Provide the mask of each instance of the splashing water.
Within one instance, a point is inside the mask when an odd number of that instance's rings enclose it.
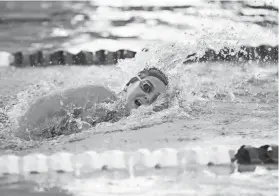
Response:
[[[64,48],[70,51],[77,51],[81,49],[94,50],[106,47],[113,50],[124,46],[136,50],[143,45],[149,50],[139,51],[134,59],[119,60],[117,66],[65,67],[58,67],[15,69],[11,67],[0,67],[0,100],[0,149],[13,149],[20,154],[17,150],[33,147],[22,152],[36,151],[57,151],[63,149],[67,149],[73,152],[86,148],[99,150],[120,148],[132,150],[144,147],[151,148],[166,146],[171,147],[192,146],[212,146],[212,144],[222,144],[237,147],[241,144],[255,144],[278,143],[276,136],[278,128],[278,67],[274,65],[262,65],[255,62],[250,62],[246,64],[218,63],[207,63],[183,64],[187,56],[194,53],[201,56],[208,47],[217,51],[221,48],[226,47],[233,48],[237,51],[242,44],[254,45],[265,44],[278,45],[278,34],[255,23],[243,22],[241,17],[222,10],[223,14],[229,13],[224,20],[219,17],[212,17],[212,12],[206,15],[206,9],[192,8],[186,10],[188,14],[181,20],[182,15],[178,7],[177,12],[172,14],[167,11],[150,12],[130,10],[126,12],[110,7],[98,7],[97,11],[93,12],[82,5],[81,9],[89,13],[90,17],[95,18],[100,21],[90,21],[80,28],[76,28],[72,31],[55,28],[51,36],[74,33],[72,37],[63,44],[59,42]],[[123,89],[126,82],[138,72],[144,68],[153,66],[162,69],[169,76],[170,84],[166,95],[161,97],[151,106],[143,106],[133,111],[131,115],[113,123],[100,123],[95,127],[80,133],[37,141],[26,141],[13,135],[17,126],[17,121],[38,98],[71,88],[91,84],[97,84],[107,87],[117,94]],[[137,177],[130,179],[121,179],[93,178],[83,179],[73,178],[66,175],[57,176],[56,181],[49,184],[39,184],[43,187],[35,191],[44,193],[44,188],[55,186],[59,186],[76,195],[126,195],[240,195],[277,195],[278,172],[258,170],[254,173],[243,174],[237,173],[230,175],[217,175],[206,170],[196,168],[180,176],[157,176],[149,173],[144,177]],[[127,14],[129,18],[143,18],[147,24],[142,24],[136,20],[135,31],[125,31],[134,28],[133,24],[124,28],[111,25],[107,23],[112,21],[108,12],[115,13],[121,18]],[[110,40],[107,45],[105,39],[93,39],[88,35],[94,28],[100,35],[105,36],[104,29],[109,29],[109,33],[125,37],[134,36],[139,36],[131,42],[124,39],[118,40]],[[171,25],[152,26],[152,22],[156,20],[183,26],[182,30],[174,31]],[[167,108],[154,113],[153,108],[160,107],[163,103],[167,103]],[[206,17],[198,15],[191,16],[191,11],[196,10],[203,13]],[[115,103],[104,107],[115,108]],[[217,3],[213,6],[222,7],[221,3]],[[242,11],[250,11],[243,7]],[[195,5],[199,1],[192,1]],[[175,44],[169,41],[176,40]],[[151,40],[159,40],[160,43]],[[101,193],[101,189],[107,189]],[[163,33],[158,34],[158,30]]]
[[[142,128],[150,127],[167,122],[175,122],[179,119],[184,119],[186,126],[191,126],[189,120],[211,116],[208,114],[217,113],[213,118],[221,124],[222,116],[228,113],[222,104],[232,104],[232,111],[237,111],[229,117],[240,125],[232,125],[236,129],[249,123],[253,124],[259,121],[263,123],[263,132],[248,128],[242,133],[235,130],[221,130],[227,134],[240,136],[236,140],[220,138],[219,127],[212,126],[218,130],[210,137],[212,131],[207,133],[207,124],[203,124],[203,120],[197,123],[202,128],[196,128],[194,132],[185,131],[186,139],[199,136],[202,141],[207,140],[209,143],[190,141],[199,145],[211,145],[215,140],[207,139],[215,137],[218,133],[218,142],[239,144],[240,139],[242,134],[246,134],[250,137],[257,138],[259,142],[274,140],[274,132],[269,132],[278,128],[276,121],[277,113],[273,106],[277,97],[278,80],[277,76],[278,68],[274,66],[262,66],[255,63],[235,65],[223,63],[214,64],[198,63],[187,65],[183,64],[184,57],[196,50],[186,45],[174,43],[175,44],[156,44],[148,46],[149,50],[138,53],[134,59],[121,60],[116,67],[53,67],[45,68],[43,72],[39,69],[32,68],[28,69],[16,69],[3,76],[8,78],[12,76],[19,79],[11,82],[8,86],[17,88],[8,90],[5,94],[10,97],[4,109],[14,122],[26,111],[33,101],[45,95],[88,84],[101,84],[111,89],[116,93],[120,92],[128,80],[145,67],[155,66],[166,72],[171,82],[165,97],[160,97],[158,101],[152,105],[134,110],[130,116],[126,117],[115,123],[101,123],[95,127],[77,134],[55,138],[51,140],[37,141],[26,141],[13,137],[13,128],[6,131],[1,131],[1,137],[6,140],[2,148],[21,148],[36,147],[41,144],[48,145],[57,144],[62,141],[66,143],[86,138],[94,133],[104,133],[122,131],[124,136],[133,130],[143,131]],[[244,195],[259,193],[263,195],[271,195],[277,192],[276,184],[278,177],[274,172],[264,171],[248,174],[217,175],[207,170],[196,169],[180,176],[164,174],[160,176],[149,173],[143,177],[123,179],[110,179],[103,177],[81,179],[61,174],[53,181],[48,179],[46,183],[39,183],[40,188],[35,187],[33,191],[44,193],[53,187],[59,186],[75,196],[98,195],[117,195],[121,194],[132,195],[213,195],[217,194],[224,195],[236,195],[240,193]],[[273,107],[267,110],[262,109],[259,113],[252,114],[253,108],[248,110],[251,114],[242,114],[240,110],[234,108],[247,106],[253,98],[260,107]],[[170,106],[160,112],[153,112],[153,108],[165,102]],[[170,139],[172,135],[168,135],[164,130],[158,131],[150,129],[155,134],[161,134]],[[208,107],[216,103],[220,103],[219,108]],[[267,123],[264,119],[260,119],[262,115],[272,123]],[[180,133],[178,129],[174,127],[174,131],[169,133]],[[137,138],[140,142],[148,139]],[[263,180],[272,184],[262,184]],[[113,104],[106,107],[114,108]],[[250,184],[244,188],[243,184]],[[40,182],[39,177],[35,182]],[[12,100],[13,94],[17,94]],[[90,145],[94,146],[91,141]]]
[[[22,70],[15,70],[14,75],[21,75],[19,81],[27,79],[25,85],[21,84],[15,98],[6,106],[7,113],[12,121],[13,125],[12,130],[16,128],[17,124],[17,120],[37,98],[69,88],[90,84],[94,84],[106,86],[117,94],[122,90],[127,81],[142,69],[153,66],[163,70],[168,75],[170,83],[167,91],[167,95],[159,98],[157,102],[150,106],[141,107],[133,111],[131,115],[122,119],[118,122],[114,123],[102,123],[91,129],[80,134],[95,132],[112,132],[115,130],[121,130],[138,129],[141,127],[146,127],[182,118],[192,118],[191,114],[194,109],[203,107],[209,102],[217,99],[222,96],[229,101],[235,101],[236,98],[234,94],[238,89],[250,79],[263,72],[266,68],[260,68],[259,65],[244,65],[234,66],[223,63],[219,64],[195,64],[185,65],[183,62],[186,56],[194,51],[204,51],[207,47],[202,47],[195,45],[187,45],[175,43],[169,44],[162,44],[154,43],[147,46],[148,51],[144,50],[138,53],[134,59],[121,60],[116,67],[88,67],[84,68],[76,67],[59,67],[45,68],[44,72],[40,72],[40,69],[33,68]],[[168,103],[169,107],[163,111],[157,112],[153,112],[153,108],[159,106],[164,102]],[[267,75],[262,77],[268,80],[270,72],[274,74],[276,67],[272,67],[267,70]],[[5,138],[8,134],[3,131],[1,136]],[[113,104],[106,107],[114,108]],[[71,137],[78,137],[76,134]],[[21,88],[26,89],[21,92]],[[13,132],[9,129],[9,134]],[[211,45],[214,42],[210,41]]]

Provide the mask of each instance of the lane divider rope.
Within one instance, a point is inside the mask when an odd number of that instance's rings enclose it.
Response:
[[[178,168],[197,165],[211,166],[214,165],[228,165],[232,164],[241,165],[250,165],[253,167],[249,167],[249,171],[255,170],[256,165],[278,165],[278,145],[265,145],[258,148],[249,146],[242,146],[237,150],[224,146],[198,147],[178,149],[170,148],[163,148],[152,151],[146,148],[142,148],[135,151],[130,151],[112,150],[99,153],[95,151],[86,151],[82,153],[76,154],[64,151],[55,153],[48,156],[40,153],[34,153],[23,156],[18,156],[13,154],[9,154],[0,156],[0,175],[17,175],[54,172],[63,173],[71,172],[78,173],[86,173],[109,170],[124,170],[128,171],[141,170],[152,168],[160,169],[169,168]]]
[[[100,50],[94,52],[88,51],[81,51],[77,54],[73,54],[69,52],[64,50],[52,51],[45,51],[39,50],[32,53],[27,53],[20,51],[16,52],[12,54],[4,51],[0,53],[1,64],[5,63],[6,64],[11,66],[20,67],[43,67],[57,65],[114,65],[121,59],[134,58],[137,52],[129,50],[120,49],[116,51]],[[184,64],[187,64],[197,62],[232,62],[245,63],[251,61],[256,61],[262,63],[278,63],[278,45],[274,46],[266,45],[260,45],[255,47],[249,46],[242,46],[236,51],[235,49],[226,47],[218,51],[209,48],[205,51],[203,55],[199,56],[195,53],[190,54],[187,56],[185,58]],[[146,52],[149,50],[145,47],[141,52]]]

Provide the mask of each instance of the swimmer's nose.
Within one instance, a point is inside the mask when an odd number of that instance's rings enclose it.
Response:
[[[150,95],[146,95],[145,94],[144,99],[146,103],[147,104],[151,104],[152,102],[152,96]]]
[[[156,101],[158,97],[160,94],[160,93],[156,94],[149,94],[144,96],[145,101],[146,99],[147,104],[151,104],[155,101]]]

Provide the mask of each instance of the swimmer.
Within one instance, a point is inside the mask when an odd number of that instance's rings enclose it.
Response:
[[[121,119],[122,117],[130,115],[131,111],[143,105],[149,105],[153,103],[157,100],[158,96],[165,93],[168,85],[168,77],[160,70],[153,67],[141,71],[126,84],[124,90],[117,95],[106,88],[101,86],[96,86],[90,85],[73,89],[70,89],[58,94],[58,93],[41,98],[35,102],[19,120],[18,136],[27,139],[36,139],[48,137],[54,137],[58,135],[75,133],[85,129],[87,129],[101,122],[115,122]],[[112,103],[112,109],[108,109],[103,106],[104,103]]]

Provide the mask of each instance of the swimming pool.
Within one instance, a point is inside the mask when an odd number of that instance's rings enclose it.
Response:
[[[95,1],[90,3],[62,4],[62,8],[58,6],[32,4],[36,8],[26,7],[25,13],[42,6],[47,14],[40,15],[39,21],[26,16],[29,21],[24,23],[14,15],[7,16],[17,19],[12,23],[8,22],[0,24],[9,26],[1,36],[4,44],[0,46],[2,51],[29,50],[41,49],[46,50],[61,48],[74,53],[82,49],[93,51],[100,49],[115,50],[125,48],[138,51],[134,59],[120,60],[116,66],[55,66],[42,68],[32,67],[21,69],[9,66],[0,66],[0,140],[1,154],[14,154],[22,157],[34,153],[40,153],[48,156],[62,151],[77,155],[90,151],[101,153],[111,150],[119,150],[127,152],[134,152],[142,148],[153,150],[167,148],[178,150],[183,148],[198,149],[195,155],[187,155],[187,160],[197,157],[208,158],[208,151],[215,146],[237,149],[243,144],[258,146],[266,144],[277,144],[278,116],[278,65],[253,61],[242,63],[220,62],[184,64],[185,57],[193,52],[199,55],[208,47],[218,50],[224,47],[238,48],[242,44],[257,46],[261,44],[278,45],[277,24],[278,7],[274,10],[269,7],[258,7],[250,2],[218,2],[190,1],[185,5],[179,1],[159,6],[159,2],[143,7],[128,3],[117,6],[118,1]],[[79,175],[74,172],[0,176],[1,194],[10,195],[100,195],[277,195],[278,170],[267,170],[259,166],[254,172],[242,173],[230,173],[230,167],[226,166],[211,167],[195,164],[183,169],[178,165],[171,168],[154,169],[146,168],[133,177],[128,171],[101,171]],[[71,135],[63,135],[55,138],[29,141],[14,136],[17,118],[21,116],[35,99],[54,92],[59,92],[69,88],[90,84],[104,85],[116,93],[120,92],[127,81],[143,68],[150,65],[164,69],[170,78],[170,107],[160,112],[152,112],[152,107],[142,107],[129,116],[115,123],[102,123],[92,129]],[[16,21],[33,33],[15,31],[13,26],[18,25]],[[221,150],[211,156],[222,160],[225,153]],[[114,159],[107,159],[112,163],[119,161],[121,156],[117,155]],[[141,47],[149,47],[148,51],[141,51]],[[33,30],[41,27],[45,25],[41,31]],[[151,156],[146,160],[150,161],[155,159]],[[103,5],[108,2],[112,5]]]

